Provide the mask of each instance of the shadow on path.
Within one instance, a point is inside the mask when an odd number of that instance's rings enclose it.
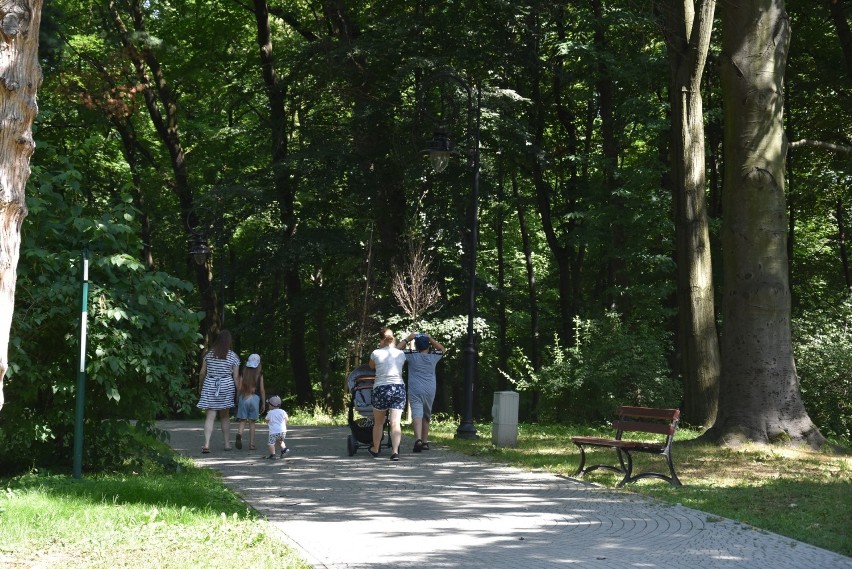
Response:
[[[792,569],[815,567],[852,569],[852,559],[783,537],[685,507],[664,504],[636,495],[612,491],[575,480],[483,462],[433,445],[433,449],[419,454],[410,453],[410,440],[404,439],[400,462],[391,462],[386,448],[377,460],[362,449],[350,458],[347,453],[348,427],[292,427],[288,433],[289,459],[274,461],[264,460],[267,430],[259,425],[256,451],[222,450],[221,431],[214,432],[212,454],[200,455],[203,434],[202,421],[164,421],[158,425],[171,433],[171,446],[203,466],[220,471],[226,484],[264,515],[293,542],[316,568],[363,569],[378,567],[491,569],[516,568],[541,569],[570,566],[620,569],[626,567]]]

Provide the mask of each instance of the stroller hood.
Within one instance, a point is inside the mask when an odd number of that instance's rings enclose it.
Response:
[[[366,363],[356,368],[349,374],[347,379],[349,389],[351,396],[351,404],[361,415],[369,416],[373,413],[372,400],[372,385],[375,378],[375,370],[371,369]]]

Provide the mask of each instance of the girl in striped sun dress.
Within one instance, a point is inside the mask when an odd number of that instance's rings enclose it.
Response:
[[[200,399],[196,407],[205,410],[206,415],[204,429],[204,445],[201,453],[209,453],[210,443],[216,417],[218,415],[222,430],[224,441],[224,450],[230,450],[230,408],[234,405],[236,385],[238,381],[240,360],[238,356],[231,350],[232,338],[229,330],[221,330],[212,349],[206,353],[203,359],[199,376],[199,383]]]

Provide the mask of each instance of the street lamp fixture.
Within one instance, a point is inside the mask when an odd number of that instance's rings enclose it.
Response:
[[[452,143],[449,137],[445,124],[439,124],[435,130],[432,141],[430,142],[428,150],[425,151],[427,154],[434,173],[440,173],[444,171],[449,163],[449,159],[455,154],[452,147]]]
[[[471,142],[470,150],[463,153],[454,150],[447,130],[447,117],[441,115],[428,149],[423,152],[428,156],[434,172],[439,173],[446,169],[450,158],[466,155],[472,171],[471,203],[468,222],[470,233],[470,254],[468,268],[468,303],[467,336],[464,352],[464,373],[463,416],[456,432],[456,438],[472,439],[479,438],[473,419],[473,405],[474,385],[477,369],[477,354],[475,341],[474,324],[476,309],[476,263],[478,239],[478,216],[480,165],[480,155],[481,89],[476,86],[476,109],[473,108],[473,89],[469,83],[459,76],[449,72],[440,72],[430,79],[436,85],[455,83],[462,88],[466,94],[467,110],[467,136]]]
[[[198,266],[205,266],[210,258],[212,257],[212,251],[208,244],[199,236],[196,236],[195,242],[189,251],[189,255]]]

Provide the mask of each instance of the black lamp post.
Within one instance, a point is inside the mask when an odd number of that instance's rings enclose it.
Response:
[[[481,88],[476,87],[476,107],[474,112],[473,105],[473,90],[470,84],[462,78],[449,72],[435,74],[431,80],[436,83],[455,83],[465,91],[467,98],[467,133],[471,141],[471,148],[466,152],[459,152],[454,149],[447,130],[446,119],[442,112],[429,147],[424,152],[428,157],[434,171],[440,174],[447,166],[450,158],[462,155],[466,156],[472,169],[472,180],[471,203],[468,222],[470,230],[470,251],[469,264],[467,336],[464,352],[464,401],[463,418],[457,429],[456,438],[474,439],[478,437],[473,418],[473,394],[477,365],[477,358],[474,329],[474,322],[476,311],[476,264],[478,237],[478,213],[480,166],[480,151]]]

